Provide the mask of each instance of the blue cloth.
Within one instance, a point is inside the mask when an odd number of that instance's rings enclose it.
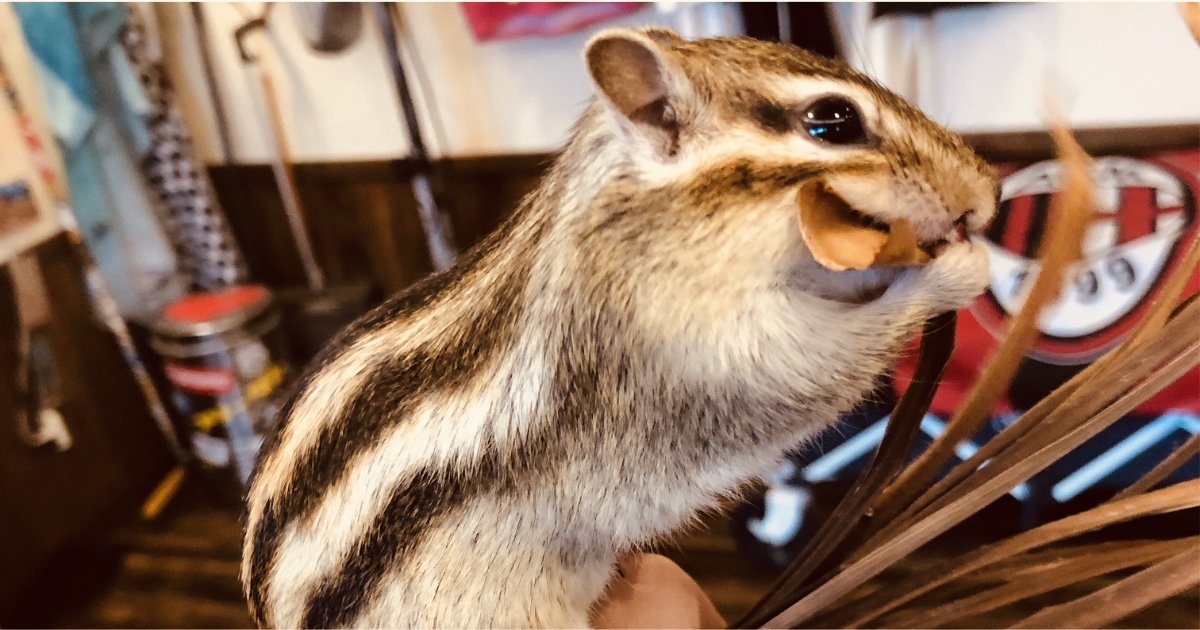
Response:
[[[49,123],[63,149],[72,208],[83,235],[124,315],[143,319],[153,317],[162,304],[183,294],[187,281],[177,270],[177,260],[159,220],[162,214],[139,166],[150,142],[145,117],[151,107],[117,38],[130,10],[120,3],[13,3],[34,60],[38,78],[44,90]]]
[[[63,84],[70,94],[88,109],[95,109],[91,86],[81,52],[78,45],[79,39],[70,5],[56,2],[34,3],[17,2],[12,4],[22,26],[26,42],[41,64],[50,69]],[[104,7],[112,7],[112,4],[99,4],[97,8],[87,11],[88,15],[95,17],[99,11],[102,16]],[[124,20],[123,7],[114,5],[121,8],[117,13],[120,20]]]

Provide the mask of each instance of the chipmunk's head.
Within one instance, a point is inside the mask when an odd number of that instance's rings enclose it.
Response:
[[[906,219],[922,249],[934,256],[941,246],[982,228],[995,212],[997,189],[993,170],[957,137],[894,94],[843,63],[806,52],[794,46],[742,38],[718,38],[689,41],[666,29],[609,29],[598,34],[586,45],[585,62],[601,97],[602,115],[628,170],[624,179],[635,179],[645,195],[659,198],[644,207],[670,208],[671,220],[726,239],[729,245],[775,259],[775,272],[783,271],[821,293],[857,300],[890,271],[836,271],[815,262],[796,225],[799,188],[818,179],[825,194],[836,195],[848,221],[885,230],[899,219]],[[840,293],[820,284],[851,288]],[[688,242],[699,243],[694,232]]]

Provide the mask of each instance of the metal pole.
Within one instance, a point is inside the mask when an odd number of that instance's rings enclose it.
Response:
[[[391,3],[373,3],[375,14],[387,52],[412,147],[412,160],[414,164],[412,183],[420,217],[426,236],[427,244],[434,267],[439,270],[448,267],[453,263],[456,253],[449,217],[437,204],[436,182],[433,178],[433,168],[421,132],[418,118],[398,45],[398,40]]]

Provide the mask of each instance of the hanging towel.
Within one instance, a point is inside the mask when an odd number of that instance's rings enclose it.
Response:
[[[166,211],[166,230],[178,256],[182,270],[189,278],[194,288],[209,291],[243,283],[247,280],[246,265],[222,211],[217,202],[203,164],[198,158],[161,61],[158,37],[135,6],[128,5],[128,17],[120,34],[120,41],[135,73],[140,93],[147,99],[146,126],[148,132],[147,149],[142,157],[141,165],[146,179]]]
[[[45,97],[48,121],[62,148],[72,206],[81,231],[125,317],[149,318],[165,303],[184,294],[188,284],[186,277],[177,271],[177,259],[162,227],[163,212],[142,175],[139,155],[149,147],[150,134],[145,123],[151,108],[117,39],[128,12],[120,3],[14,3]]]
[[[80,145],[91,126],[96,107],[82,54],[79,49],[74,19],[66,3],[20,3],[13,4],[29,48],[34,55],[40,82],[42,86],[47,117],[57,138],[66,146]],[[110,18],[122,19],[120,14],[109,14]]]
[[[643,3],[608,2],[586,3],[558,2],[540,3],[462,3],[463,9],[475,37],[480,41],[510,39],[531,36],[554,36],[576,31],[601,22],[638,11],[642,8]]]

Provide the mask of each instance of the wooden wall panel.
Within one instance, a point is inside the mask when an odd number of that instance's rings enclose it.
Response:
[[[112,336],[91,315],[91,309],[83,283],[79,263],[65,237],[58,236],[35,249],[51,306],[48,334],[61,384],[63,403],[59,408],[74,443],[62,453],[49,444],[32,448],[17,438],[16,422],[21,421],[22,401],[17,398],[15,314],[11,281],[7,273],[0,274],[0,516],[0,621],[4,625],[6,611],[28,592],[31,577],[50,555],[67,543],[88,538],[113,521],[131,515],[173,462]]]
[[[297,184],[318,262],[332,285],[368,280],[378,286],[380,295],[391,295],[432,270],[409,179],[412,167],[405,161],[324,164],[299,164],[295,167]],[[250,266],[252,279],[276,288],[300,286],[305,279],[286,223],[282,205],[269,166],[216,166],[209,169],[221,203]],[[548,155],[444,160],[435,166],[443,183],[444,205],[449,213],[460,250],[473,245],[498,225],[537,184],[551,160]]]

